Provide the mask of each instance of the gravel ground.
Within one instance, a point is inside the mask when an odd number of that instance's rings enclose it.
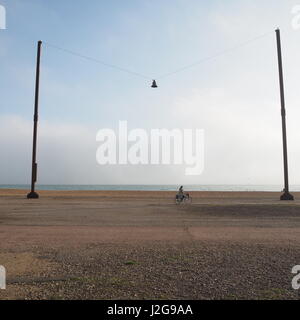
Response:
[[[276,200],[277,194],[267,193],[259,198],[257,193],[223,193],[193,194],[193,204],[188,206],[176,206],[172,203],[168,204],[169,193],[117,193],[66,193],[43,193],[43,199],[36,201],[26,201],[20,192],[0,191],[0,263],[7,268],[7,290],[0,290],[0,299],[208,299],[299,299],[300,292],[292,289],[292,266],[300,264],[300,209],[299,202],[284,204]],[[133,203],[128,197],[136,199]]]
[[[194,241],[176,244],[164,243],[156,243],[141,245],[119,245],[113,244],[91,245],[75,249],[68,248],[52,249],[35,248],[34,253],[36,261],[41,261],[40,267],[22,276],[8,276],[8,291],[1,295],[3,299],[11,298],[16,299],[163,299],[299,299],[299,293],[291,288],[291,268],[300,261],[300,246],[277,246],[263,244],[206,242]],[[16,256],[22,254],[14,252]]]

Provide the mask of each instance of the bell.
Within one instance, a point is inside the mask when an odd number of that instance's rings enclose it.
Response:
[[[156,85],[156,80],[153,80],[152,85],[151,87],[154,88],[158,88],[157,83]]]

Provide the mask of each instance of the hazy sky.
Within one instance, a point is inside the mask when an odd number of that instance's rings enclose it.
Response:
[[[40,40],[155,78],[238,45],[263,34],[270,33],[264,37],[189,69],[158,81],[159,89],[150,89],[151,80],[118,71],[43,45],[38,148],[39,183],[46,184],[173,184],[282,184],[283,178],[281,124],[275,33],[277,27],[282,28],[282,39],[286,97],[290,175],[290,184],[300,184],[300,171],[299,128],[300,110],[299,72],[300,31],[292,28],[292,9],[300,1],[248,0],[205,1],[193,0],[91,0],[87,1],[79,0],[0,0],[0,4],[7,8],[7,30],[0,30],[0,86],[1,90],[0,109],[0,143],[1,151],[0,184],[30,183],[30,176],[36,47],[36,41]],[[99,166],[96,161],[96,151],[99,145],[96,141],[97,130],[104,128],[117,128],[119,120],[127,120],[129,129],[140,128],[147,130],[158,128],[199,128],[205,131],[204,172],[199,176],[185,177],[185,166],[168,165],[162,166]]]

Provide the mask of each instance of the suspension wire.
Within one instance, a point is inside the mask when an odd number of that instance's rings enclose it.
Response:
[[[274,33],[274,30],[268,32],[261,35],[238,44],[232,47],[210,56],[204,58],[193,63],[177,69],[171,72],[162,75],[155,78],[157,80],[159,80],[176,74],[201,64],[207,61],[215,59],[228,53],[234,51],[251,43],[261,39],[269,35]],[[103,65],[107,67],[115,69],[138,77],[143,78],[148,80],[154,78],[143,74],[136,72],[130,70],[116,65],[110,64],[95,58],[88,56],[82,54],[68,49],[63,48],[53,44],[47,42],[43,42],[48,46],[64,52],[84,59]]]
[[[152,78],[146,75],[141,74],[119,66],[111,64],[105,62],[92,57],[87,56],[68,49],[62,48],[58,46],[51,44],[47,42],[43,42],[49,47],[51,47],[69,54],[88,60],[105,66],[111,68],[139,77],[146,79],[152,79]]]
[[[165,78],[181,72],[198,65],[203,63],[207,61],[215,59],[228,53],[234,51],[251,43],[267,36],[274,33],[274,30],[273,30],[266,33],[241,43],[233,47],[229,48],[214,55],[206,57],[193,63],[189,65],[187,65],[171,72],[164,74],[156,78],[157,80]]]

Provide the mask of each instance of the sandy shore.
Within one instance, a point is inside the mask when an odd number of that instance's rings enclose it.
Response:
[[[279,202],[280,193],[264,192],[191,192],[192,204],[174,205],[174,192],[126,191],[40,191],[40,200],[27,200],[25,190],[0,190],[0,264],[7,268],[7,290],[0,291],[0,299],[155,299],[234,299],[238,298],[253,299],[299,299],[299,293],[291,288],[291,268],[300,262],[300,199],[300,193],[294,193],[296,202]]]

